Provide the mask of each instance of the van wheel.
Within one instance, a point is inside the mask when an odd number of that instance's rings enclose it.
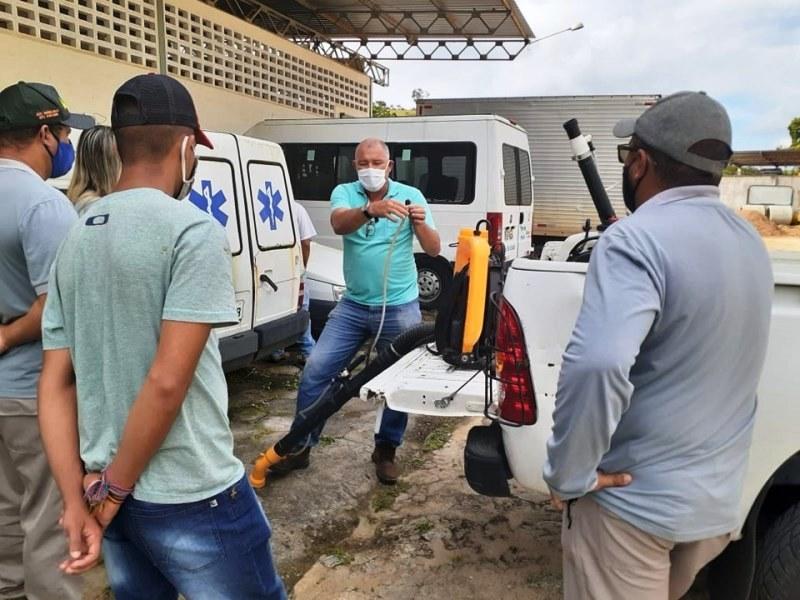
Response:
[[[449,262],[441,258],[435,258],[425,255],[417,255],[415,257],[418,274],[419,302],[422,309],[431,310],[437,309],[443,292],[449,284],[452,279],[452,274]]]
[[[800,587],[800,504],[795,504],[780,516],[768,529],[763,539],[762,550],[756,560],[756,571],[752,589],[751,600],[789,600],[797,597],[797,591]]]

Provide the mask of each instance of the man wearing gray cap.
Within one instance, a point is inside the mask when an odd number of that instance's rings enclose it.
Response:
[[[564,593],[567,599],[678,599],[688,591],[698,571],[724,549],[739,524],[738,512],[756,408],[756,390],[766,351],[773,285],[769,257],[754,229],[720,203],[718,186],[724,166],[731,155],[731,127],[725,108],[703,93],[681,92],[662,99],[636,120],[621,121],[613,133],[630,141],[619,146],[625,204],[633,214],[613,225],[602,236],[591,256],[581,311],[563,358],[545,473],[555,506],[563,508]]]

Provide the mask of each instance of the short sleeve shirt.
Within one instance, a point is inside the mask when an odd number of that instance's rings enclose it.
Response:
[[[344,273],[347,298],[358,303],[371,306],[382,306],[384,292],[383,285],[386,260],[394,238],[394,245],[389,262],[386,304],[392,306],[408,303],[418,298],[417,272],[413,252],[414,231],[408,218],[397,224],[386,218],[371,220],[354,232],[344,235]],[[331,195],[331,210],[342,208],[347,209],[366,206],[368,199],[360,182],[337,185]],[[428,204],[422,193],[414,187],[390,180],[386,198],[403,203],[407,200],[426,208],[426,224],[435,230],[435,224]]]
[[[44,349],[68,348],[71,352],[77,383],[80,454],[88,470],[99,470],[108,465],[117,452],[128,414],[152,364],[156,352],[162,320],[206,323],[219,326],[237,323],[230,253],[224,230],[216,222],[187,202],[179,202],[154,189],[138,189],[112,194],[92,204],[64,242],[54,266],[51,287],[43,319]],[[158,503],[183,503],[205,499],[225,489],[243,477],[243,465],[233,454],[233,440],[227,415],[228,395],[216,336],[213,331],[204,349],[182,407],[166,439],[140,477],[134,495],[137,499]]]
[[[40,176],[23,163],[0,158],[0,198],[2,202],[2,216],[0,220],[0,324],[7,324],[26,314],[38,296],[47,292],[50,268],[59,246],[76,219],[75,210],[65,196],[42,180]],[[37,340],[11,349],[0,356],[0,414],[36,414],[36,389],[42,364],[42,343]]]
[[[300,203],[295,202],[292,207],[294,212],[295,220],[299,238],[302,241],[310,240],[318,234],[307,211]]]

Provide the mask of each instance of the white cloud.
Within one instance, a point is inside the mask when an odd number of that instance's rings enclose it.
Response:
[[[668,1],[518,0],[518,4],[536,34],[542,36],[582,21],[586,29],[568,33],[534,44],[514,62],[386,62],[392,71],[390,88],[374,87],[374,98],[411,107],[411,92],[416,86],[428,90],[432,97],[511,96],[602,93],[668,93],[682,89],[702,89],[721,100],[728,107],[734,124],[734,146],[738,149],[769,148],[788,143],[787,126],[792,117],[800,115],[800,83],[797,68],[800,63],[800,2],[793,0],[679,0]]]

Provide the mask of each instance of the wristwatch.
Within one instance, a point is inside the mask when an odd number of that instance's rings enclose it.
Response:
[[[372,219],[373,218],[368,209],[369,207],[369,200],[362,208],[361,210],[364,216],[367,220],[368,221]]]

